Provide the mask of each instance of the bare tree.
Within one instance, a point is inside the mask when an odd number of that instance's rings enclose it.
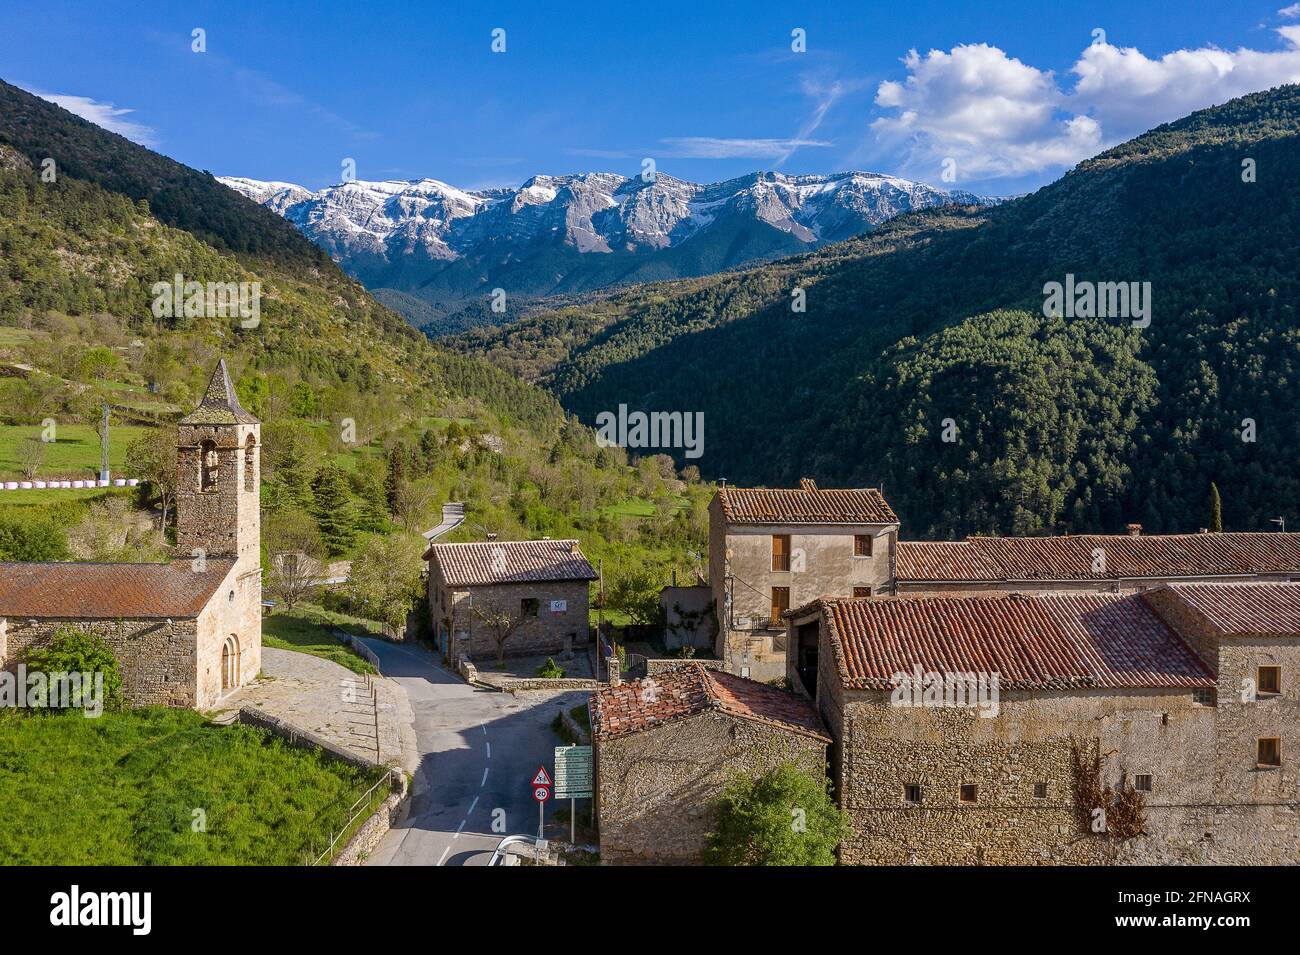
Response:
[[[434,482],[426,480],[408,481],[398,484],[396,491],[396,516],[404,529],[414,533],[422,517],[426,515],[437,495],[437,488]]]
[[[524,619],[522,615],[512,615],[507,609],[490,607],[485,609],[473,604],[471,608],[474,613],[488,628],[497,646],[497,663],[503,662],[505,645],[508,640],[518,628]]]
[[[25,479],[32,480],[44,463],[46,455],[46,443],[36,436],[29,436],[24,439],[20,449],[20,465],[22,473]]]
[[[162,510],[161,530],[166,531],[168,515],[175,498],[177,477],[177,447],[174,434],[162,428],[152,428],[128,447],[126,459],[126,470],[148,484],[151,492],[159,499]]]
[[[310,515],[300,509],[290,509],[269,517],[264,534],[270,566],[267,581],[268,591],[280,600],[290,611],[299,603],[310,598],[315,591],[322,576],[324,547],[318,527]]]

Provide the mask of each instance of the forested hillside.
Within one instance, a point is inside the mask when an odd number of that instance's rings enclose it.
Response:
[[[367,550],[391,559],[376,541],[407,540],[411,568],[418,569],[418,532],[437,523],[444,500],[464,501],[468,516],[461,537],[579,536],[593,558],[606,557],[610,581],[637,580],[631,603],[667,581],[671,565],[689,575],[704,537],[705,484],[680,479],[667,458],[630,461],[619,448],[598,448],[593,433],[566,415],[554,397],[483,360],[437,347],[374,299],[291,226],[213,180],[14,88],[0,84],[0,478],[92,478],[99,462],[94,431],[105,403],[112,405],[114,468],[148,481],[139,500],[124,502],[120,492],[22,490],[0,499],[0,559],[155,559],[166,552],[166,534],[139,534],[123,504],[163,516],[168,449],[175,453],[171,421],[196,403],[219,357],[226,357],[243,404],[263,419],[265,537],[280,533],[318,542],[322,558],[351,557]],[[191,283],[260,283],[260,315],[250,324],[233,314],[155,314],[156,284],[178,276]],[[51,420],[59,432],[55,440],[40,439]]]
[[[1209,484],[1222,488],[1224,521],[1230,528],[1267,530],[1274,516],[1300,517],[1293,509],[1300,487],[1300,335],[1296,319],[1300,241],[1300,89],[1289,86],[1239,99],[1164,126],[1088,161],[1040,191],[994,209],[936,210],[903,216],[872,235],[743,273],[690,283],[667,283],[605,299],[597,309],[532,315],[518,326],[459,339],[459,346],[535,372],[584,422],[624,401],[634,408],[703,410],[706,422],[704,472],[740,482],[787,484],[809,473],[825,484],[883,484],[910,537],[951,536],[970,532],[1115,531],[1136,520],[1151,530],[1193,530],[1207,524]],[[1127,318],[1043,318],[1044,282],[1065,282],[1068,272],[1079,282],[1151,282],[1151,326],[1135,329]],[[790,308],[794,289],[806,293],[806,313]]]

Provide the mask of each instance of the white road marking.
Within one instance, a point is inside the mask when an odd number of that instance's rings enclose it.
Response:
[[[461,833],[465,826],[467,820],[463,819],[462,820],[458,827],[456,833],[452,836],[453,840],[457,838]]]
[[[483,776],[480,785],[482,787],[484,786],[488,777],[489,767],[485,767],[483,772]]]
[[[490,759],[491,757],[490,741],[486,743],[487,758]]]
[[[445,847],[442,854],[439,859],[437,865],[441,866],[446,858],[450,850],[450,845]]]
[[[467,813],[467,816],[473,812],[479,800],[479,796],[475,796],[471,803],[470,807]]]

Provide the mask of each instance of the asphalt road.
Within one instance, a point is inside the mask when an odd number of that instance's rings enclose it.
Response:
[[[554,747],[560,742],[549,726],[561,705],[572,706],[586,697],[586,693],[503,693],[471,687],[436,661],[434,655],[423,649],[374,640],[366,642],[379,655],[382,674],[399,682],[407,694],[413,713],[420,768],[414,773],[411,808],[404,823],[389,832],[367,860],[367,865],[486,865],[499,840],[507,834],[537,834],[538,810],[529,783],[540,764],[552,773]],[[554,801],[546,806],[547,817],[554,811]]]

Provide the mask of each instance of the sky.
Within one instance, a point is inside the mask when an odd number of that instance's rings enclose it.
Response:
[[[292,182],[314,190],[342,180],[348,159],[362,180],[434,178],[468,189],[519,185],[532,175],[603,171],[636,176],[650,158],[659,172],[698,182],[716,182],[762,169],[805,175],[865,169],[988,194],[1013,195],[1052,181],[1080,161],[1158,124],[1239,95],[1300,79],[1300,3],[1198,3],[920,2],[571,3],[314,2],[124,3],[0,0],[0,77],[189,165],[223,175]]]

